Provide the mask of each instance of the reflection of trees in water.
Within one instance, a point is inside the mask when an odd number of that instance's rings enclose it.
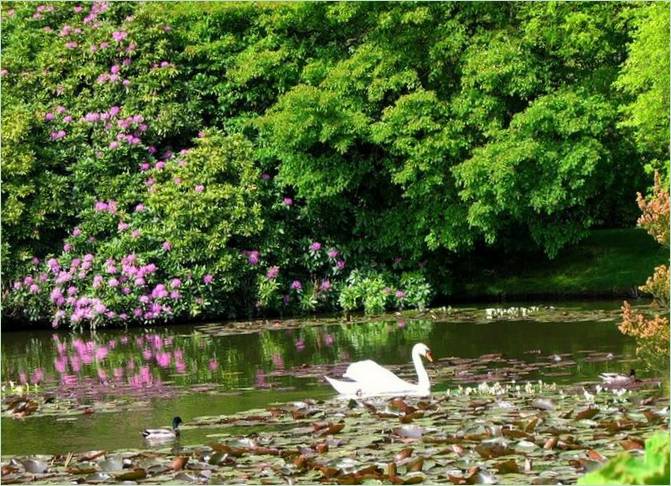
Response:
[[[140,330],[100,332],[86,336],[42,334],[3,340],[2,369],[5,381],[40,383],[45,387],[54,386],[80,387],[96,385],[96,389],[119,391],[128,388],[148,391],[156,385],[187,387],[199,384],[214,384],[226,390],[253,386],[264,387],[271,383],[279,385],[299,385],[303,379],[296,378],[289,370],[308,364],[328,364],[370,358],[385,364],[409,362],[410,349],[416,342],[424,342],[434,349],[434,357],[476,357],[486,353],[499,352],[525,360],[536,360],[527,351],[538,347],[545,355],[552,353],[573,353],[573,359],[580,357],[580,350],[609,348],[621,356],[634,356],[634,345],[621,336],[613,326],[594,323],[555,324],[527,323],[494,323],[480,326],[466,323],[437,323],[427,320],[399,321],[313,326],[287,330],[270,330],[259,333],[222,336],[212,336],[190,328],[159,329],[148,332]],[[621,371],[623,365],[617,362],[592,362],[580,360],[572,370],[573,378],[596,375],[600,371]],[[285,375],[266,378],[267,372],[287,370]]]

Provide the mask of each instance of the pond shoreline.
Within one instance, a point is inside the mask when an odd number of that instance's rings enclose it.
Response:
[[[526,298],[522,295],[514,295],[502,296],[498,299],[494,299],[490,296],[474,296],[470,298],[457,299],[447,298],[436,298],[426,310],[420,311],[415,309],[396,312],[390,311],[380,314],[366,315],[362,312],[347,313],[343,312],[333,312],[315,313],[307,315],[295,314],[269,314],[265,316],[250,317],[246,319],[239,316],[235,318],[216,316],[208,316],[197,318],[189,318],[185,317],[172,320],[148,324],[134,321],[122,326],[118,325],[102,326],[97,329],[132,329],[146,327],[178,326],[188,324],[208,324],[216,322],[222,325],[233,325],[243,322],[255,323],[260,322],[293,320],[332,319],[341,323],[351,322],[352,318],[378,319],[383,316],[398,315],[409,318],[411,314],[438,311],[446,307],[472,305],[483,306],[489,305],[493,307],[503,306],[507,307],[518,306],[523,302],[525,306],[538,306],[569,303],[577,301],[584,301],[592,303],[605,302],[621,305],[623,300],[627,300],[636,305],[645,305],[651,301],[644,296],[630,297],[625,295],[602,293],[572,294],[539,294]],[[42,330],[52,330],[51,322],[46,320],[34,321],[29,321],[15,317],[3,315],[0,320],[2,332],[24,331],[29,329]],[[62,326],[58,330],[73,330]],[[86,327],[81,330],[91,330]]]

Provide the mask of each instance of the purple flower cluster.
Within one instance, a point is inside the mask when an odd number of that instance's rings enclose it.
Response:
[[[97,212],[106,212],[113,215],[116,214],[118,207],[117,202],[113,200],[109,200],[107,201],[97,201],[94,206],[94,210]]]
[[[277,266],[271,266],[267,271],[266,276],[269,280],[273,280],[277,278],[278,277],[280,268]]]

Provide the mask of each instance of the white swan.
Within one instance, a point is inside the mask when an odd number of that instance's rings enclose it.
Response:
[[[349,365],[343,377],[352,381],[337,380],[325,376],[326,379],[340,395],[351,396],[399,395],[398,394],[421,396],[430,395],[430,381],[421,359],[422,356],[431,362],[433,361],[430,349],[425,344],[419,343],[412,348],[412,357],[418,377],[418,383],[414,384],[403,380],[390,371],[371,360],[356,362]]]

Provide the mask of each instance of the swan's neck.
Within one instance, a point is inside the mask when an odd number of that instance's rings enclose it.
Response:
[[[422,361],[421,357],[418,352],[413,352],[412,357],[418,378],[418,382],[417,386],[421,389],[430,389],[430,383],[427,371],[426,371]]]

